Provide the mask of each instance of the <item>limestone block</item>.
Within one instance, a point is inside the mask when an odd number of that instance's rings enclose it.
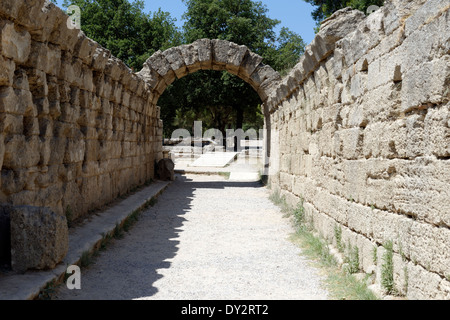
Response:
[[[87,153],[88,152],[87,147],[88,141],[92,141],[93,140],[84,141],[86,140],[70,138],[66,140],[67,144],[65,148],[65,152],[63,162],[67,164],[71,163],[80,162],[84,160],[85,158],[85,152]]]
[[[249,50],[243,60],[238,76],[244,80],[249,80],[252,74],[261,63],[264,59],[262,57],[250,51]]]
[[[230,49],[230,42],[223,40],[213,39],[215,40],[211,40],[213,57],[213,62],[212,69],[215,70],[224,70],[226,65],[228,61],[228,53]]]
[[[337,11],[327,19],[322,22],[320,28],[319,33],[321,37],[327,44],[332,46],[336,42],[355,30],[355,28],[365,17],[364,13],[358,10],[353,10],[350,8],[345,8]]]
[[[200,70],[201,66],[199,59],[199,53],[198,49],[195,48],[193,44],[188,44],[190,45],[183,45],[178,47],[180,50],[184,59],[186,65],[190,74],[197,71]]]
[[[107,62],[105,68],[105,74],[109,77],[115,81],[118,81],[121,77],[123,71],[127,68],[123,63],[122,61],[114,57],[110,57]]]
[[[140,76],[147,82],[150,87],[151,90],[156,88],[159,82],[163,81],[162,80],[161,76],[154,70],[149,66],[146,63],[143,68],[139,73]]]
[[[56,214],[48,208],[25,206],[16,206],[11,208],[10,214],[11,228],[11,263],[13,270],[20,272],[24,272],[29,269],[50,269],[55,268],[57,264],[61,262],[67,253],[68,249],[68,231],[66,218]]]
[[[401,94],[402,100],[401,111],[406,112],[427,103],[438,104],[445,99],[448,99],[448,83],[447,76],[450,72],[450,57],[447,55],[440,59],[418,65],[414,68],[409,70],[404,74],[402,84],[402,90]]]
[[[36,110],[32,100],[32,94],[28,91],[18,89],[14,89],[11,87],[0,87],[0,112],[7,112],[13,114],[22,115],[26,114],[36,116]]]
[[[62,10],[49,0],[46,0],[40,9],[40,12],[38,12],[38,16],[34,16],[34,21],[32,22],[36,25],[29,28],[29,29],[33,39],[37,41],[43,42],[47,42],[50,37],[52,33],[64,17],[63,16],[67,17],[66,15],[61,13]]]
[[[89,66],[92,64],[96,50],[99,45],[98,43],[90,39],[81,31],[78,35],[78,40],[74,48],[73,55],[76,56]]]
[[[384,32],[386,35],[390,35],[395,30],[399,28],[400,26],[400,21],[401,13],[396,6],[391,3],[392,1],[385,4],[384,12],[383,24],[384,28]]]
[[[352,97],[352,99],[356,99],[363,95],[366,92],[367,88],[367,74],[358,73],[353,77],[351,78],[350,91],[350,93]]]
[[[384,15],[383,10],[378,10],[372,13],[366,18],[364,22],[359,25],[359,28],[364,32],[369,33],[365,39],[367,42],[369,48],[373,48],[380,42],[384,35],[383,22]]]
[[[11,59],[6,58],[1,55],[0,56],[0,86],[11,86],[13,82],[14,72],[16,67],[14,61]]]
[[[210,70],[212,66],[213,58],[213,54],[212,50],[213,46],[210,39],[200,39],[195,41],[192,45],[193,45],[194,50],[196,49],[198,53],[198,61],[199,59],[201,69],[206,70]]]
[[[27,70],[29,89],[31,92],[33,96],[33,100],[36,99],[40,99],[44,98],[49,95],[48,94],[47,76],[46,76],[45,72],[42,71],[37,69],[30,69],[32,70]]]
[[[251,84],[257,88],[262,85],[266,81],[271,83],[276,81],[280,81],[281,80],[281,76],[274,70],[269,66],[268,65],[265,65],[258,67],[253,73],[250,78],[252,82],[253,83]]]
[[[23,115],[19,115],[6,113],[1,113],[0,116],[0,131],[4,134],[15,134],[19,135],[23,133],[24,129],[23,125],[24,123],[24,119]]]
[[[96,46],[94,53],[93,52],[92,66],[95,70],[102,71],[103,71],[108,61],[111,56],[111,52],[108,50],[100,46],[98,46],[97,48]]]
[[[248,49],[246,46],[234,44],[235,43],[230,43],[230,46],[228,54],[228,60],[226,65],[226,69],[231,73],[237,75],[238,75],[240,67],[244,58],[248,51]]]
[[[427,155],[434,155],[445,158],[450,156],[450,145],[447,140],[450,131],[448,123],[448,119],[450,119],[450,103],[445,106],[441,106],[440,108],[430,108],[427,113],[424,119],[424,130],[425,150]]]
[[[0,22],[1,38],[1,48],[3,56],[7,57],[12,59],[18,63],[22,63],[26,62],[30,53],[31,49],[31,36],[28,31],[24,30],[18,30],[13,22],[7,21]]]
[[[0,4],[0,11],[5,15],[8,17],[13,18],[17,18],[19,13],[20,5],[21,7],[22,3],[18,1],[2,1]]]
[[[353,65],[356,61],[366,54],[369,49],[369,35],[358,28],[353,32],[346,37],[341,40],[340,45],[343,51],[344,56],[347,64],[349,66]]]
[[[167,50],[163,52],[164,55],[168,62],[169,62],[172,69],[175,73],[178,79],[179,79],[187,75],[187,69],[180,51],[175,47]]]
[[[309,200],[314,206],[318,210],[325,213],[332,218],[338,222],[342,224],[347,225],[348,217],[348,213],[349,201],[340,197],[335,196],[324,190],[320,190],[314,194],[312,198]]]
[[[53,28],[53,32],[50,34],[48,42],[58,45],[62,51],[66,51],[72,53],[73,53],[75,47],[78,41],[79,37],[80,30],[75,28],[71,29],[67,28],[68,15],[61,10],[56,10],[53,12],[61,16],[57,20],[57,25]]]
[[[318,63],[318,62],[314,55],[311,45],[310,45],[305,48],[304,59],[302,59],[303,64],[303,68],[305,72],[306,75],[314,71],[315,68]]]
[[[161,78],[163,78],[167,85],[168,85],[174,81],[175,77],[175,73],[172,69],[170,64],[167,60],[163,53],[160,51],[158,51],[152,55],[146,62],[146,64],[150,66],[153,69],[159,74]],[[161,90],[160,93],[162,93]]]
[[[324,35],[318,32],[312,42],[312,47],[311,45],[313,55],[317,61],[321,61],[322,60],[331,53],[334,49],[334,44],[329,42],[324,39]]]
[[[362,128],[350,128],[348,129],[344,129],[339,131],[339,150],[338,154],[340,154],[347,159],[356,159],[362,155],[362,150],[364,138],[364,134]]]
[[[414,14],[405,21],[405,35],[408,36],[413,33],[421,29],[423,25],[427,24],[431,21],[436,18],[449,9],[449,5],[448,1],[442,0],[428,0],[414,12]],[[442,32],[445,30],[441,30]]]
[[[428,272],[426,269],[419,265],[412,263],[408,263],[408,293],[407,295],[410,300],[447,300],[450,295],[449,288],[445,286],[446,280],[444,280],[437,274]]]
[[[19,89],[26,92],[30,91],[29,83],[27,74],[25,70],[21,68],[19,68],[15,71],[13,81],[13,88],[15,89]]]

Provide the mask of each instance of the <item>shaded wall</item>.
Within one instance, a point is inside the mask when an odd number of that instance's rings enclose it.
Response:
[[[450,105],[449,101],[450,67],[450,17],[448,1],[387,1],[384,7],[367,17],[360,13],[347,9],[338,12],[325,22],[299,63],[268,98],[266,107],[271,111],[272,128],[275,133],[272,138],[271,183],[273,188],[280,191],[294,207],[303,199],[307,217],[317,231],[337,247],[358,247],[360,268],[368,273],[376,272],[376,283],[380,285],[384,251],[383,245],[392,240],[394,247],[394,276],[396,290],[410,298],[450,299]]]

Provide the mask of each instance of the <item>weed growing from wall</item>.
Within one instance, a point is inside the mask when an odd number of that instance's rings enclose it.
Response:
[[[392,294],[394,291],[394,279],[393,274],[394,270],[393,261],[393,242],[390,240],[384,244],[385,251],[382,258],[383,262],[381,269],[381,284],[388,294]]]

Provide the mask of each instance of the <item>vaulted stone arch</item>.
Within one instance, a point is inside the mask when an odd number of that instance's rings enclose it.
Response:
[[[220,71],[225,70],[247,82],[256,90],[263,103],[266,101],[270,93],[277,85],[281,80],[279,73],[269,66],[262,63],[263,59],[262,57],[250,51],[246,46],[223,40],[200,39],[190,44],[171,48],[163,52],[159,50],[149,58],[144,64],[143,68],[138,74],[148,83],[152,96],[152,103],[156,105],[159,98],[167,87],[176,80],[199,70],[216,70]]]

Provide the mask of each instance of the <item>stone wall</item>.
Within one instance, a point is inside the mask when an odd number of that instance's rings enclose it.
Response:
[[[411,1],[386,1],[385,6],[366,17],[361,13],[346,8],[338,12],[323,23],[321,29],[298,64],[269,97],[265,107],[271,112],[272,139],[271,144],[271,186],[280,192],[293,207],[303,200],[307,218],[319,233],[337,248],[344,246],[358,248],[360,268],[367,273],[375,273],[375,287],[381,287],[384,245],[392,240],[395,288],[397,292],[412,299],[450,299],[450,91],[450,19],[449,4],[447,0]]]
[[[0,2],[0,203],[7,203],[14,206],[25,205],[49,208],[59,215],[68,215],[73,219],[86,215],[89,211],[105,204],[154,177],[154,164],[161,156],[162,127],[158,110],[152,103],[147,84],[107,50],[88,38],[80,30],[67,28],[68,15],[49,1],[39,0],[23,1],[9,0]]]

